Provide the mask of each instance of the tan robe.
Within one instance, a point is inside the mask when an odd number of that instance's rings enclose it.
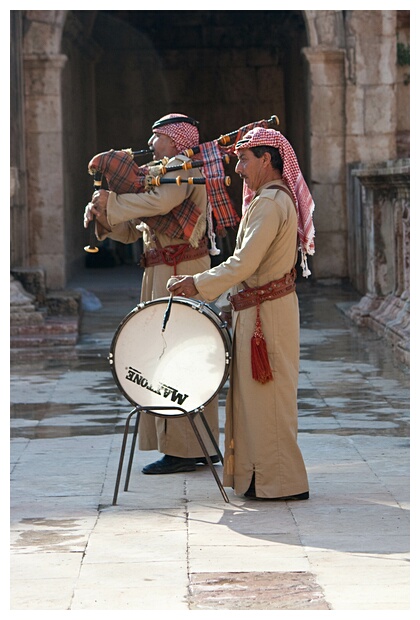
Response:
[[[207,201],[207,193],[204,185],[193,185],[184,183],[180,186],[173,184],[163,184],[150,193],[117,195],[110,191],[107,207],[107,218],[112,232],[97,235],[101,239],[107,237],[125,243],[133,243],[143,235],[143,246],[145,250],[156,247],[156,237],[162,247],[184,243],[184,240],[170,238],[166,235],[152,232],[149,227],[142,225],[139,218],[166,214],[188,197],[195,202],[203,215],[203,237],[205,229]],[[203,452],[187,418],[161,418],[145,414],[141,416],[139,434],[140,450],[158,450],[163,453],[186,458],[203,456]],[[169,295],[166,286],[168,280],[174,273],[173,266],[159,265],[145,269],[141,291],[141,301],[145,302]],[[208,255],[200,258],[179,263],[176,273],[191,275],[210,268],[210,259]],[[218,398],[216,397],[205,407],[205,416],[217,443],[219,439],[218,410]],[[196,421],[207,448],[212,455],[216,453],[197,415]],[[202,176],[198,169],[167,173],[167,177],[180,175],[184,177]],[[179,155],[169,161],[168,166],[178,164],[189,159]],[[189,325],[185,325],[185,337],[187,342]]]
[[[262,385],[252,378],[251,363],[251,339],[255,328],[256,306],[233,314],[234,338],[230,377],[230,387],[226,408],[226,425],[224,485],[233,487],[236,494],[243,494],[248,488],[255,471],[256,496],[268,498],[282,497],[308,491],[308,482],[305,466],[297,441],[297,395],[299,364],[299,308],[296,294],[292,293],[284,297],[261,304],[260,315],[274,380]],[[229,288],[234,293],[243,288],[242,281],[251,287],[260,286],[284,276],[294,267],[297,257],[297,220],[295,207],[292,201],[282,190],[266,189],[281,182],[273,181],[260,188],[241,221],[234,254],[222,264],[204,273],[194,276],[196,287],[204,299],[211,302]]]

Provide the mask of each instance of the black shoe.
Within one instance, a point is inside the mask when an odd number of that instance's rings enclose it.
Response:
[[[257,497],[254,490],[248,491],[243,495],[248,499],[264,501],[290,501],[309,500],[309,492],[305,492],[300,494],[288,496],[280,497],[272,497],[274,498],[267,497],[261,498],[263,497]]]
[[[169,455],[164,455],[161,459],[146,466],[141,470],[145,474],[169,474],[181,472],[188,472],[196,470],[195,458],[186,458],[176,457]]]
[[[195,463],[198,464],[207,464],[207,461],[205,456],[201,457],[197,457],[195,460]],[[214,456],[210,456],[211,461],[214,465],[215,464],[220,462],[220,459],[218,455],[212,455]]]
[[[302,493],[285,497],[276,498],[276,499],[286,501],[294,501],[305,500],[309,499],[309,491]]]
[[[281,497],[273,498],[260,498],[256,496],[255,485],[255,480],[253,475],[251,483],[248,489],[244,494],[245,497],[253,499],[260,500],[294,501],[305,500],[309,499],[309,491],[299,494]]]

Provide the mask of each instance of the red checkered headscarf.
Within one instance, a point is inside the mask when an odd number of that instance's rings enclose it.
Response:
[[[152,129],[153,133],[166,135],[173,139],[178,152],[180,152],[187,148],[198,146],[199,142],[199,134],[198,127],[199,123],[194,119],[182,114],[172,113],[164,116],[153,124]]]
[[[313,222],[313,213],[315,206],[313,199],[300,169],[294,150],[288,141],[278,130],[256,127],[248,132],[242,139],[237,142],[235,150],[236,154],[240,149],[248,149],[259,146],[269,146],[278,149],[283,162],[283,171],[282,178],[288,187],[294,199],[298,218],[298,228],[299,246],[302,254],[304,275],[310,275],[306,262],[306,255],[312,255],[315,251],[314,239],[315,233]]]

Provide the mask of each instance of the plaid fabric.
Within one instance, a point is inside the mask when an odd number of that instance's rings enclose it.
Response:
[[[121,151],[110,150],[110,151],[98,154],[89,162],[88,169],[91,173],[97,171],[101,173],[105,176],[107,182],[108,188],[118,194],[129,193],[138,193],[144,190],[144,177],[149,174],[149,170],[148,166],[137,166],[133,159],[132,154],[128,151],[121,150]]]
[[[231,202],[224,180],[225,176],[222,159],[225,154],[234,154],[236,144],[246,133],[255,128],[260,127],[266,128],[268,124],[266,120],[262,120],[242,126],[231,140],[229,145],[222,147],[217,140],[205,143],[199,145],[208,196],[209,204],[216,221],[216,229],[219,234],[223,234],[225,228],[236,226],[240,219]],[[118,194],[129,193],[140,193],[145,191],[145,178],[150,172],[150,168],[146,165],[138,167],[129,151],[119,151],[111,150],[97,155],[91,161],[88,167],[91,174],[95,171],[101,172],[105,177],[110,190]],[[176,238],[190,241],[200,218],[200,212],[193,202],[188,198],[166,215],[149,218],[142,218],[151,228],[172,238]],[[152,130],[156,133],[161,133],[168,135],[174,139],[180,151],[185,148],[197,146],[199,141],[199,134],[197,128],[187,123],[172,123]],[[161,118],[171,118],[175,116],[184,116],[179,114],[171,114]]]
[[[206,179],[206,184],[208,199],[210,205],[216,221],[216,233],[223,234],[224,229],[228,227],[233,227],[238,223],[240,219],[233,206],[225,185],[224,180],[225,174],[222,159],[223,155],[217,141],[200,144],[200,155],[203,162],[204,175]]]
[[[187,198],[180,205],[176,207],[168,214],[141,218],[143,222],[147,224],[150,228],[168,236],[172,238],[182,239],[188,241],[194,236],[194,232],[201,216],[200,212],[193,201]]]
[[[105,176],[109,189],[117,194],[130,193],[143,193],[145,189],[145,177],[149,172],[149,166],[137,166],[129,152],[112,150],[95,156],[88,165],[89,172],[99,171]],[[192,200],[186,199],[167,214],[150,217],[139,218],[154,230],[171,238],[181,239],[190,242],[192,246],[196,247],[198,241],[196,231],[197,224],[201,223],[202,217],[201,212]]]
[[[298,217],[298,236],[303,256],[314,254],[315,250],[314,240],[315,232],[313,222],[313,213],[315,205],[310,192],[301,172],[294,150],[288,141],[279,131],[259,127],[252,130],[246,134],[240,144],[236,144],[236,151],[264,145],[271,146],[278,149],[283,161],[283,173],[282,177],[292,194],[294,199]]]
[[[235,139],[231,138],[231,143],[225,147],[223,147],[224,151],[230,154],[234,154],[235,152],[236,143],[243,138],[244,135],[253,129],[259,127],[267,128],[268,124],[267,120],[260,120],[262,121],[257,121],[246,125],[241,127],[234,138]]]
[[[232,203],[223,180],[224,172],[222,158],[226,155],[234,154],[236,142],[242,138],[247,132],[256,127],[267,127],[269,123],[265,120],[261,120],[241,127],[237,132],[235,136],[230,136],[230,144],[222,147],[219,143],[220,139],[205,143],[200,144],[200,156],[204,163],[203,168],[206,179],[211,181],[206,182],[209,202],[216,221],[216,233],[223,234],[225,228],[234,227],[237,225],[240,219]]]

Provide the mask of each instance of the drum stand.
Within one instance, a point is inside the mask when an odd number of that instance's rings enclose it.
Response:
[[[175,417],[169,414],[159,413],[160,411],[169,410],[173,411],[176,410],[180,412],[176,417],[182,417],[186,415],[192,427],[198,441],[203,452],[225,502],[229,503],[229,500],[214,466],[211,460],[210,456],[198,429],[194,419],[197,414],[199,414],[208,435],[211,440],[222,463],[223,459],[222,455],[209,426],[203,412],[203,407],[193,412],[188,412],[181,408],[177,407],[165,407],[147,408],[136,406],[129,414],[126,421],[121,449],[118,469],[113,500],[113,507],[117,504],[118,494],[123,466],[128,434],[132,417],[137,414],[133,431],[132,442],[127,470],[124,491],[128,489],[135,449],[136,438],[138,434],[141,412],[162,417]]]

